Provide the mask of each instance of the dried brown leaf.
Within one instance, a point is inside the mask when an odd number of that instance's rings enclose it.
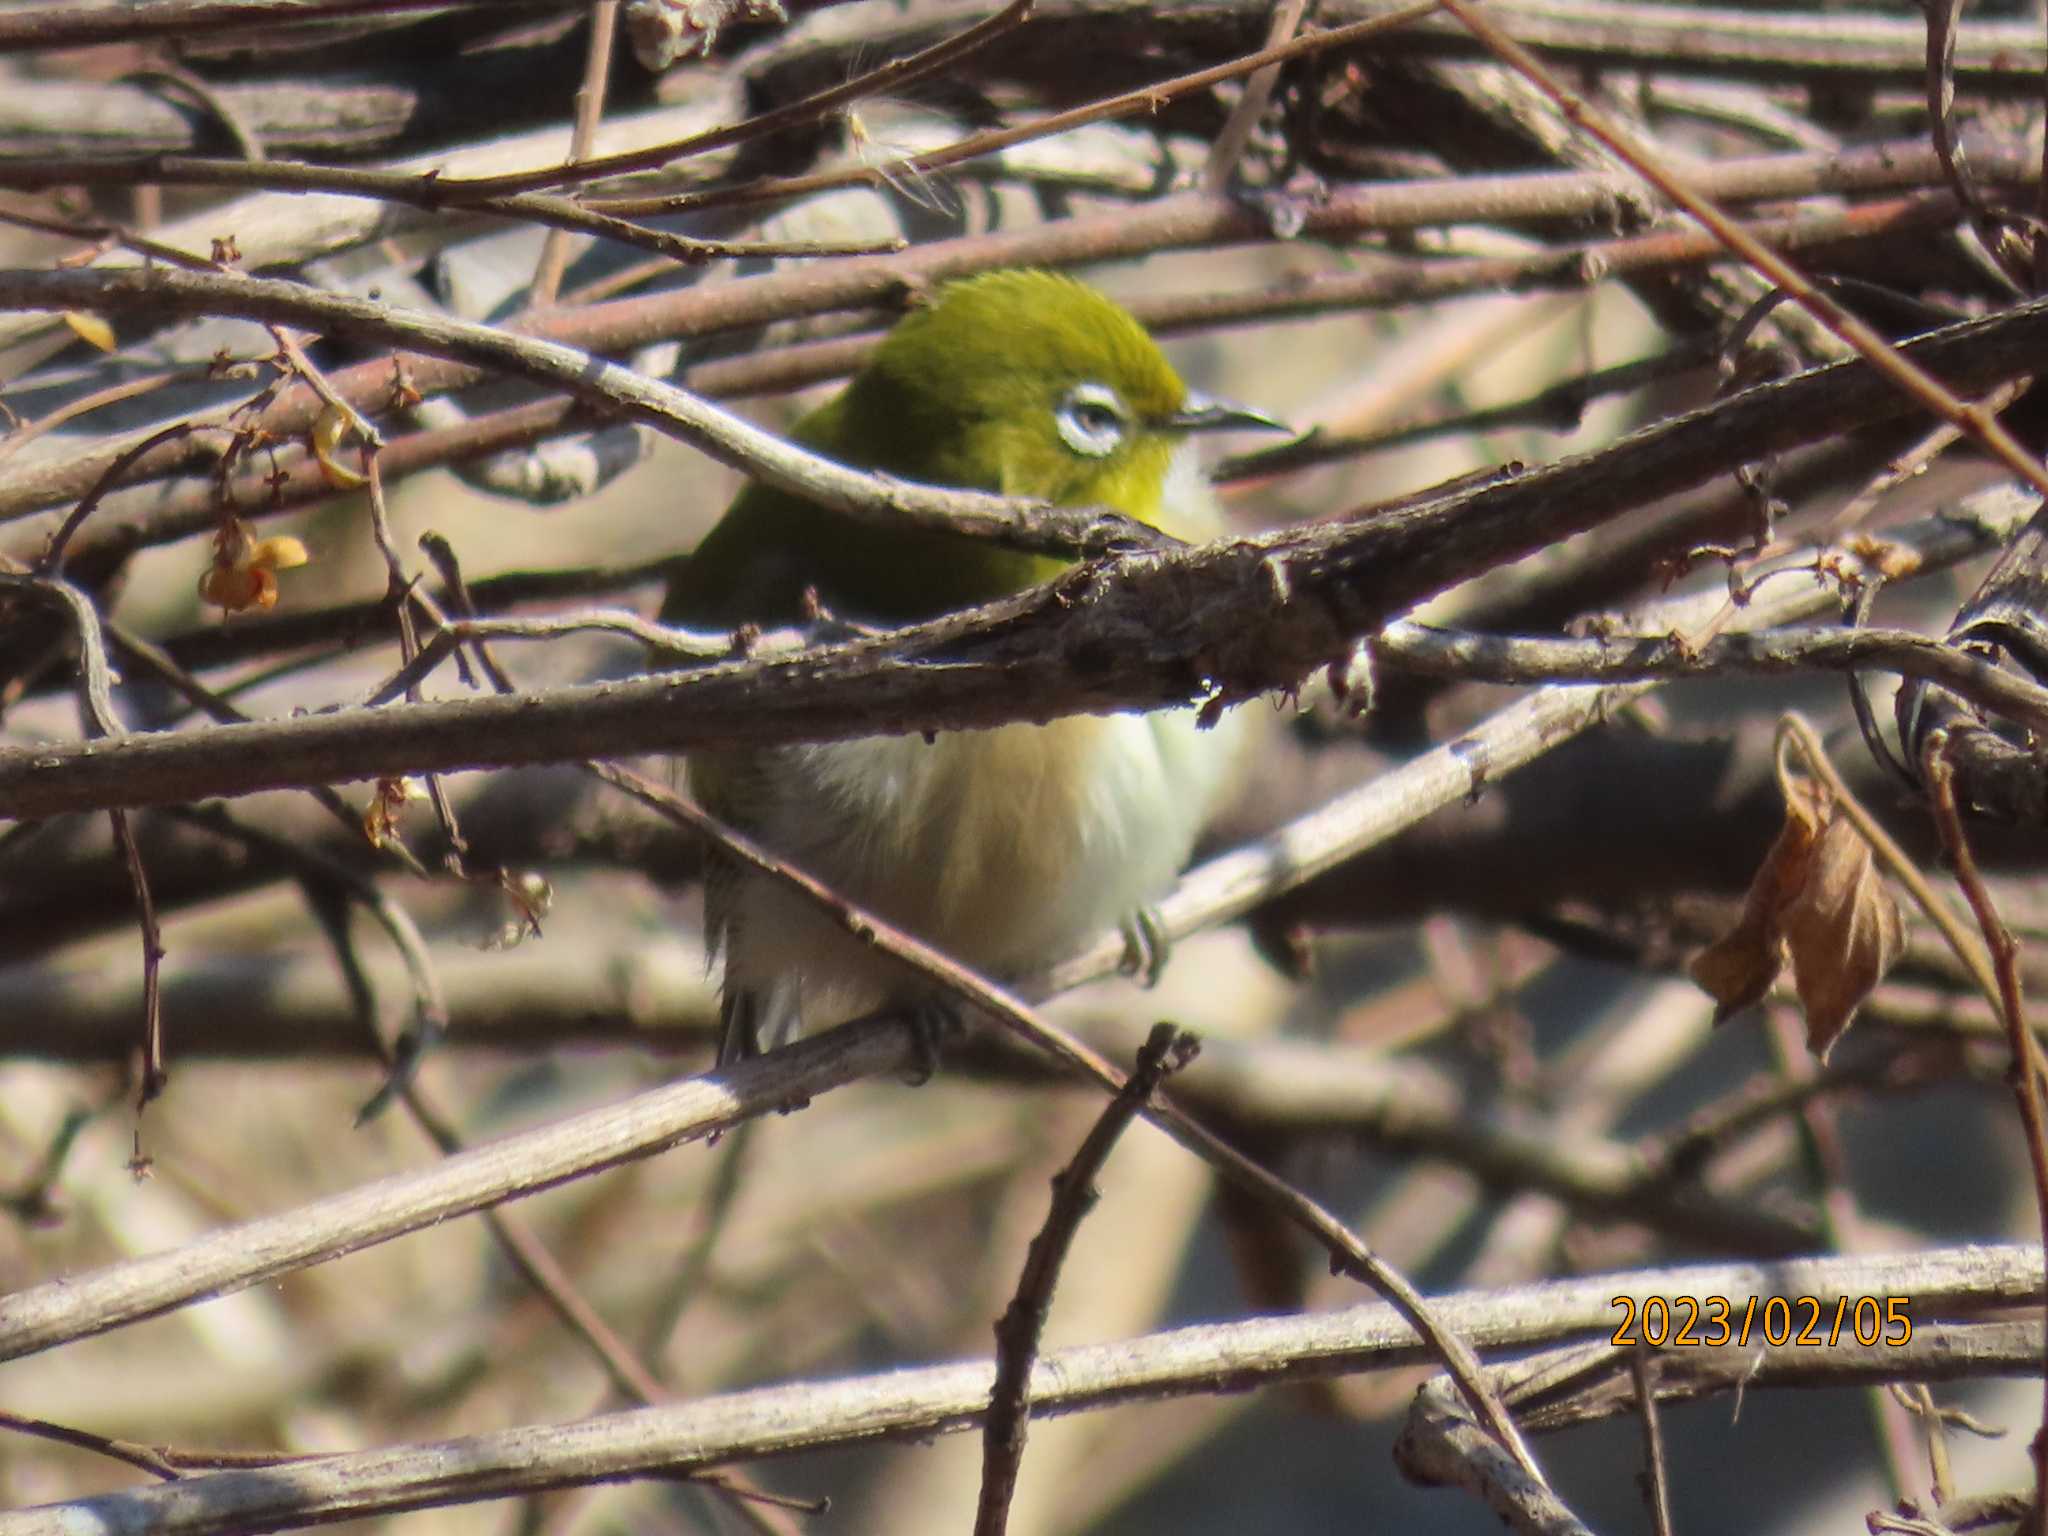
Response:
[[[1904,947],[1904,925],[1899,908],[1875,864],[1869,843],[1846,817],[1831,816],[1816,846],[1807,880],[1779,917],[1806,1023],[1810,1050],[1823,1061],[1860,1004],[1881,981]]]
[[[1778,916],[1805,881],[1819,829],[1818,812],[1810,797],[1795,794],[1788,803],[1786,820],[1746,894],[1742,912],[1734,928],[1695,958],[1688,969],[1696,984],[1716,1000],[1716,1024],[1763,999],[1787,960]]]
[[[1788,962],[1807,1022],[1809,1047],[1823,1059],[1862,1002],[1894,963],[1903,945],[1903,920],[1862,835],[1818,787],[1796,780],[1787,786],[1786,820],[1752,883],[1736,926],[1691,962],[1691,977],[1717,1001],[1717,1022],[1762,999]]]

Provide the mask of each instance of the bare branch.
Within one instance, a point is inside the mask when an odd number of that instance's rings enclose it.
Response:
[[[0,1359],[18,1358],[214,1296],[243,1289],[284,1273],[713,1134],[752,1116],[790,1107],[849,1080],[907,1070],[917,1057],[909,1028],[881,1019],[825,1034],[723,1072],[693,1078],[456,1154],[421,1172],[395,1175],[279,1215],[227,1228],[180,1249],[16,1292],[0,1302]]]
[[[634,1475],[671,1475],[703,1466],[882,1436],[917,1439],[972,1426],[985,1411],[994,1377],[993,1363],[971,1362],[714,1396],[690,1403],[490,1433],[423,1447],[346,1454],[259,1473],[223,1473],[170,1486],[104,1496],[90,1506],[97,1517],[173,1536],[210,1536],[255,1525],[351,1517]],[[1814,1297],[1819,1301],[1887,1296],[1911,1297],[1917,1345],[1899,1348],[1772,1351],[1764,1382],[1785,1369],[1795,1380],[1950,1379],[1959,1371],[2026,1370],[2040,1350],[2039,1328],[2001,1324],[1944,1327],[1935,1322],[2040,1295],[2044,1282],[2038,1247],[2015,1245],[1958,1248],[1905,1255],[1811,1259],[1764,1266],[1707,1265],[1639,1271],[1439,1298],[1446,1320],[1490,1349],[1613,1333],[1616,1296]],[[1391,1306],[1368,1303],[1334,1312],[1251,1319],[1049,1352],[1033,1372],[1030,1398],[1047,1413],[1420,1363],[1427,1355]],[[0,1536],[42,1536],[46,1511],[0,1515]],[[1724,1391],[1757,1367],[1753,1349],[1720,1364]],[[1627,1411],[1626,1371],[1610,1411]],[[1678,1363],[1714,1353],[1690,1349],[1670,1357]]]
[[[1003,1536],[1028,1433],[1030,1381],[1060,1268],[1086,1214],[1099,1197],[1093,1186],[1120,1136],[1170,1072],[1193,1058],[1199,1043],[1170,1024],[1160,1024],[1140,1050],[1135,1070],[1104,1110],[1071,1161],[1053,1180],[1053,1198],[1043,1227],[1031,1244],[1015,1295],[996,1325],[997,1371],[984,1424],[983,1472],[975,1525],[976,1536]]]
[[[15,6],[0,16],[0,52],[70,48],[227,30],[255,25],[288,25],[354,17],[399,16],[466,5],[482,7],[496,0],[146,0],[139,4]]]

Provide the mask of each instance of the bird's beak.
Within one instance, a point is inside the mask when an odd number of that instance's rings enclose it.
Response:
[[[1293,429],[1269,415],[1249,407],[1217,399],[1192,389],[1186,395],[1179,409],[1155,423],[1162,430],[1185,432],[1203,432],[1235,429],[1277,431],[1291,434]]]

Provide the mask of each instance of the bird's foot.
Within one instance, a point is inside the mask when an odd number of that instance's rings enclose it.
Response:
[[[965,1021],[959,1005],[952,1000],[934,998],[912,1004],[905,1012],[915,1043],[916,1063],[906,1079],[909,1086],[923,1086],[936,1074],[944,1047],[965,1035]]]
[[[1126,915],[1119,924],[1126,945],[1118,968],[1125,974],[1136,976],[1147,990],[1157,986],[1171,953],[1171,943],[1159,913],[1154,907],[1143,906]]]

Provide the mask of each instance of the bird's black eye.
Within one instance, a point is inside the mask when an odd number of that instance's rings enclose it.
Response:
[[[1055,421],[1063,441],[1074,452],[1092,457],[1101,457],[1113,452],[1123,440],[1129,415],[1128,408],[1113,389],[1097,383],[1084,383],[1073,388],[1062,399],[1055,413]]]

